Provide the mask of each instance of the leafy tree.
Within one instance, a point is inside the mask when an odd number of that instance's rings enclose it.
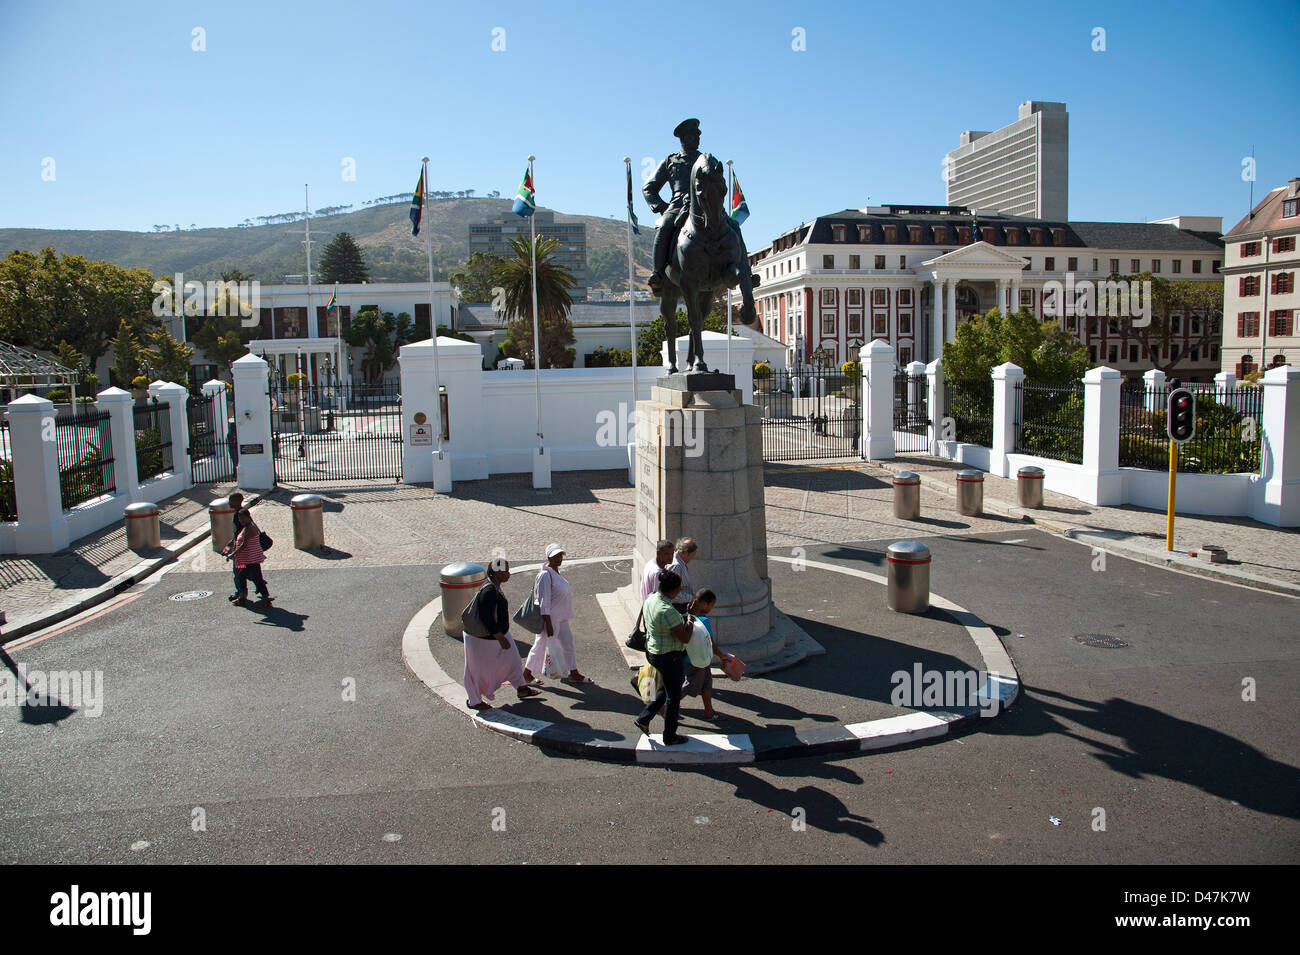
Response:
[[[114,354],[114,361],[111,371],[111,377],[119,387],[130,388],[134,379],[140,374],[139,341],[135,331],[127,320],[123,319],[120,323],[117,336],[111,342]]]
[[[1224,293],[1222,281],[1212,282],[1181,280],[1172,282],[1148,271],[1119,279],[1127,286],[1129,282],[1151,283],[1150,322],[1144,326],[1134,322],[1145,322],[1146,315],[1110,318],[1104,311],[1098,294],[1095,310],[1098,317],[1088,319],[1090,328],[1095,334],[1099,329],[1098,322],[1111,322],[1113,326],[1108,338],[1115,339],[1122,334],[1142,345],[1152,366],[1169,375],[1173,374],[1177,365],[1188,357],[1192,349],[1204,349],[1219,342]],[[1184,336],[1182,332],[1191,330],[1187,323],[1194,317],[1200,319],[1198,332]],[[1180,349],[1179,359],[1172,359],[1172,349],[1176,344]],[[1174,316],[1181,316],[1179,331],[1174,331]]]
[[[60,340],[54,360],[57,364],[74,371],[80,375],[83,371],[84,358],[80,352],[64,340]]]
[[[492,289],[496,283],[495,278],[505,261],[495,254],[484,252],[475,252],[459,269],[451,274],[450,282],[460,287],[460,301],[471,304],[487,303],[492,301]]]
[[[349,328],[342,331],[341,336],[350,346],[368,348],[361,362],[363,377],[367,383],[378,383],[386,371],[395,364],[400,346],[413,340],[413,328],[410,315],[404,312],[395,316],[390,312],[380,313],[372,308],[360,312],[353,320]]]
[[[369,280],[369,270],[366,264],[363,252],[349,232],[339,232],[325,248],[320,264],[321,281],[328,283],[359,284]]]
[[[945,379],[962,381],[987,381],[994,367],[1006,362],[1015,363],[1025,371],[1026,379],[1036,383],[1061,384],[1077,382],[1088,368],[1088,351],[1054,322],[1041,322],[1026,310],[1018,310],[1004,317],[995,307],[982,317],[978,315],[958,326],[955,339],[943,345],[942,363]]]
[[[662,364],[662,346],[666,339],[666,329],[662,316],[657,316],[653,321],[642,326],[638,334],[637,357],[638,365],[653,366]],[[727,330],[726,315],[715,311],[706,316],[703,325],[704,330],[725,334]],[[684,309],[679,308],[676,313],[677,333],[678,338],[689,333],[689,321]],[[733,320],[733,337],[739,336]]]
[[[230,282],[240,282],[253,280],[254,274],[250,273],[246,273],[237,268],[220,271],[220,276],[223,281]]]
[[[165,328],[158,328],[149,335],[150,346],[138,351],[138,360],[143,371],[154,380],[161,380],[186,385],[195,349],[174,339]]]
[[[559,264],[555,257],[559,247],[558,241],[538,236],[536,245],[537,297],[540,315],[538,333],[542,367],[572,367],[575,355],[572,345],[575,340],[568,312],[572,305],[570,291],[576,284],[576,279],[568,269]],[[532,269],[529,240],[521,237],[512,241],[513,258],[506,260],[499,269],[496,283],[505,290],[506,315],[510,316],[504,352],[524,359],[531,367],[533,359]]]

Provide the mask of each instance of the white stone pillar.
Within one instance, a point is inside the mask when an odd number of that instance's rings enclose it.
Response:
[[[111,440],[116,494],[125,496],[125,503],[134,503],[143,499],[139,487],[133,412],[134,400],[130,393],[115,387],[111,387],[97,394],[97,411],[108,411],[110,415],[109,430]]]
[[[932,341],[931,360],[939,360],[942,356],[942,348],[944,341],[944,329],[945,331],[943,300],[944,296],[944,283],[938,279],[932,280],[934,287],[932,325]]]
[[[1145,387],[1145,396],[1144,407],[1147,412],[1156,412],[1165,410],[1166,402],[1166,376],[1164,372],[1157,369],[1151,369],[1142,374]]]
[[[930,454],[939,456],[939,442],[943,437],[944,393],[944,376],[941,361],[936,359],[926,365],[927,384],[927,410],[930,423],[929,430]]]
[[[270,405],[268,391],[269,368],[265,360],[249,354],[233,362],[236,432],[239,447],[237,485],[245,490],[264,490],[273,488],[275,479]]]
[[[870,460],[892,459],[895,453],[893,431],[894,373],[894,349],[886,340],[874,339],[860,349],[859,358],[866,373],[862,450],[863,458]]]
[[[173,383],[162,383],[155,393],[160,406],[166,408],[170,442],[171,442],[172,471],[182,477],[182,488],[188,489],[193,487],[192,471],[188,454],[189,446],[188,418],[186,408],[189,393],[183,386]]]
[[[1263,403],[1261,437],[1261,476],[1265,482],[1261,493],[1252,500],[1252,517],[1275,526],[1288,527],[1300,526],[1300,367],[1285,365],[1269,369],[1263,376]]]
[[[947,326],[946,340],[955,340],[957,323],[956,300],[956,290],[957,280],[952,279],[947,282],[947,303],[945,319]]]
[[[1124,503],[1123,477],[1119,469],[1119,427],[1120,393],[1123,375],[1116,369],[1103,366],[1089,369],[1082,379],[1085,386],[1084,446],[1082,467],[1091,480],[1085,490],[1085,501],[1092,504],[1107,505]]]
[[[1004,477],[1009,476],[1008,455],[1015,452],[1018,435],[1016,416],[1018,391],[1023,384],[1025,373],[1021,367],[1013,363],[1007,362],[992,369],[993,391],[993,430],[989,472]]]
[[[908,378],[908,401],[912,408],[919,408],[924,400],[926,385],[926,364],[920,361],[913,361],[904,368]]]
[[[63,510],[60,490],[58,450],[54,437],[55,405],[46,399],[28,393],[8,404],[10,453],[15,489],[17,525],[14,541],[17,554],[44,554],[57,552],[69,545],[69,530]]]
[[[218,477],[233,473],[227,432],[229,417],[229,394],[226,384],[222,381],[213,378],[202,386],[202,394],[212,399],[211,422],[218,426],[213,435],[215,466]]]
[[[1000,313],[1005,316],[1009,314],[1008,295],[1008,287],[1009,283],[1005,280],[998,280],[997,285],[998,290],[997,293],[997,305]]]

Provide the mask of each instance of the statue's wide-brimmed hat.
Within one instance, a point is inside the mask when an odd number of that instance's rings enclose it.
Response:
[[[694,118],[690,118],[681,122],[673,131],[673,135],[679,138],[689,133],[700,134],[700,121]]]

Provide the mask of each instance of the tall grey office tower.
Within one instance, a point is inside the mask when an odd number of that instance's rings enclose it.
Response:
[[[1061,221],[1068,221],[1068,114],[1065,103],[1028,101],[1020,104],[1018,121],[992,132],[967,131],[962,134],[960,147],[946,154],[947,203],[977,209],[990,209],[1009,214]]]

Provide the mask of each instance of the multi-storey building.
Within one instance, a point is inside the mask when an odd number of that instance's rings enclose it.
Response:
[[[574,303],[587,300],[587,248],[584,222],[556,222],[554,212],[538,209],[532,216],[537,236],[556,240],[560,243],[555,260],[574,274],[578,284],[569,292]],[[487,222],[470,224],[469,229],[469,253],[487,252],[503,258],[514,257],[510,245],[512,240],[520,237],[527,238],[530,233],[529,221],[508,211]]]
[[[958,323],[992,308],[1027,308],[1040,317],[1057,317],[1043,299],[1054,283],[1097,281],[1148,271],[1167,278],[1222,282],[1221,219],[1181,217],[1154,223],[1063,222],[970,211],[966,208],[888,205],[821,216],[779,236],[767,247],[750,254],[751,269],[762,279],[755,298],[762,331],[808,359],[815,350],[824,349],[838,362],[854,358],[863,343],[878,338],[894,344],[899,364],[939,357],[943,343],[953,339]],[[1067,299],[1058,321],[1089,348],[1092,360],[1136,376],[1153,366],[1144,346],[1129,332],[1126,323],[1081,316]],[[1209,380],[1219,369],[1218,340],[1197,346],[1219,316],[1179,315],[1172,344],[1175,374],[1187,380]]]
[[[1068,114],[1064,103],[1028,101],[1020,104],[1018,121],[995,131],[967,131],[962,134],[960,146],[946,155],[945,172],[948,205],[994,210],[1011,215],[1064,220],[1068,218]]]
[[[1296,327],[1300,309],[1300,297],[1295,288],[1300,266],[1297,239],[1300,234],[1300,178],[1292,178],[1287,185],[1273,190],[1225,235],[1225,280],[1222,370],[1234,372],[1239,378],[1256,370],[1295,362],[1300,351],[1300,331]]]

